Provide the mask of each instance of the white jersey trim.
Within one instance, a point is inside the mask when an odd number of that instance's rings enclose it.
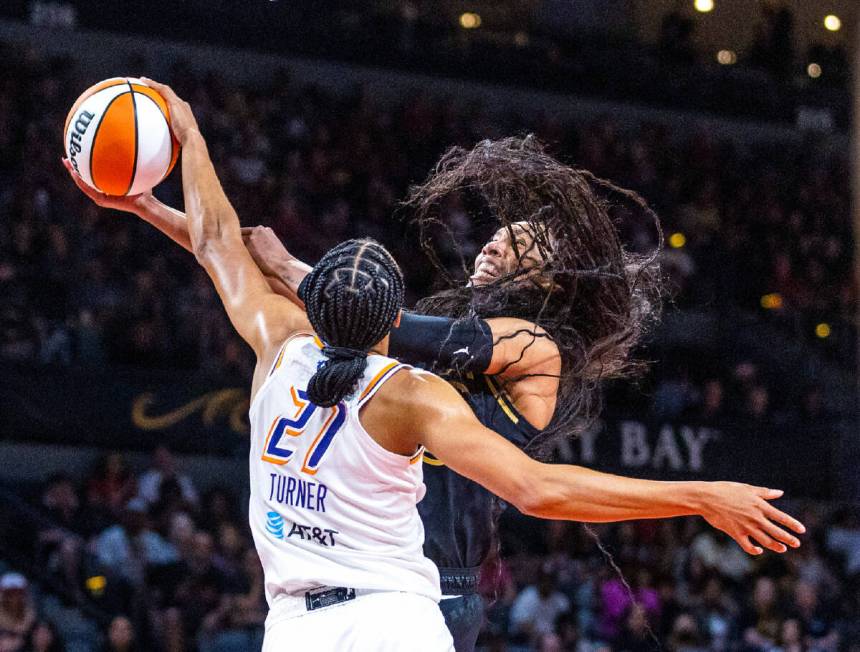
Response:
[[[413,464],[422,456],[418,454],[423,452],[423,446],[419,446],[417,450],[410,455],[396,453],[387,449],[376,441],[370,433],[366,430],[361,422],[360,415],[361,408],[374,396],[384,383],[389,380],[400,371],[406,369],[412,369],[411,366],[401,363],[396,363],[383,369],[379,378],[373,380],[364,393],[355,404],[354,416],[357,423],[357,432],[379,453],[390,460],[409,464]]]
[[[288,337],[280,346],[278,354],[270,367],[266,377],[249,405],[249,414],[258,402],[265,389],[268,387],[275,375],[274,372],[279,368],[283,361],[287,346],[294,340],[301,337],[310,337],[316,339],[316,336],[311,332],[303,331],[299,331]]]

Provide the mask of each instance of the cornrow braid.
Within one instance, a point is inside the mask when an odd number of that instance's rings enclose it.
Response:
[[[307,392],[309,398],[314,404],[324,407],[331,407],[353,392],[367,365],[367,355],[370,348],[384,338],[391,328],[403,304],[404,286],[401,270],[389,252],[375,240],[359,239],[344,242],[329,250],[304,279],[299,288],[299,296],[304,301],[309,320],[315,331],[325,344],[323,352],[327,359],[309,381]]]

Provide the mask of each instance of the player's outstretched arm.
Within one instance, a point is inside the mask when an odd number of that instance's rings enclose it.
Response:
[[[164,97],[170,107],[171,127],[182,148],[182,173],[188,232],[193,252],[212,279],[236,330],[254,350],[259,360],[270,354],[294,331],[310,328],[305,313],[289,301],[273,293],[243,244],[238,217],[223,191],[209,156],[208,150],[189,105],[183,101],[167,86],[148,80],[144,80]]]
[[[479,423],[465,402],[451,386],[431,374],[412,373],[407,377],[412,386],[401,388],[403,407],[400,418],[435,456],[455,471],[481,484],[525,513],[536,517],[591,522],[607,522],[637,519],[701,515],[714,527],[726,532],[749,554],[760,554],[763,550],[751,540],[776,552],[786,552],[787,546],[798,547],[800,542],[780,525],[802,534],[805,528],[795,519],[772,506],[768,501],[781,497],[781,491],[731,482],[666,482],[635,479],[603,473],[572,465],[542,464],[532,459],[511,443]]]
[[[404,313],[399,327],[392,329],[390,355],[407,363],[447,368],[512,378],[527,374],[545,378],[552,385],[549,394],[554,396],[561,363],[557,347],[542,328],[523,319],[501,317],[484,320],[460,321],[443,317],[433,317]],[[277,287],[276,291],[304,307],[297,294],[298,287],[311,268],[289,252],[270,227],[242,227],[242,234],[247,248],[272,287]]]
[[[62,163],[79,189],[97,205],[101,207],[134,214],[152,225],[188,251],[193,252],[187,226],[185,214],[164,204],[154,197],[151,191],[129,196],[112,196],[98,191],[84,183],[80,176],[74,169],[68,159],[63,158]]]
[[[155,198],[151,191],[131,196],[111,196],[93,189],[84,182],[65,157],[63,163],[77,187],[96,204],[101,207],[131,213],[155,227],[189,252],[193,252],[185,213],[168,206]],[[265,227],[242,228],[243,238],[273,292],[289,299],[304,309],[303,303],[299,300],[295,289],[311,268],[289,254],[271,230]],[[283,251],[283,255],[269,243],[261,241],[259,232],[264,230],[270,232],[273,242]]]

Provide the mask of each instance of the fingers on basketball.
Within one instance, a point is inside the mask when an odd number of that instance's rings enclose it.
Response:
[[[78,188],[88,196],[94,199],[99,199],[105,195],[93,189],[83,182],[82,178],[80,176],[74,169],[68,159],[64,158],[62,160],[64,166],[68,171],[73,181]]]

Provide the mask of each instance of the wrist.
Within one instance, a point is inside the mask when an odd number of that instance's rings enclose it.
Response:
[[[711,487],[711,483],[699,481],[691,481],[683,483],[685,489],[683,496],[684,507],[692,514],[703,516],[707,512],[714,507],[714,502],[715,496],[712,495]]]
[[[177,138],[179,142],[181,147],[185,147],[193,141],[199,138],[200,141],[203,141],[202,135],[199,131],[196,126],[194,127],[190,127],[182,132]]]
[[[132,205],[134,214],[143,219],[148,221],[147,218],[155,213],[158,207],[161,203],[149,192],[140,195]]]

